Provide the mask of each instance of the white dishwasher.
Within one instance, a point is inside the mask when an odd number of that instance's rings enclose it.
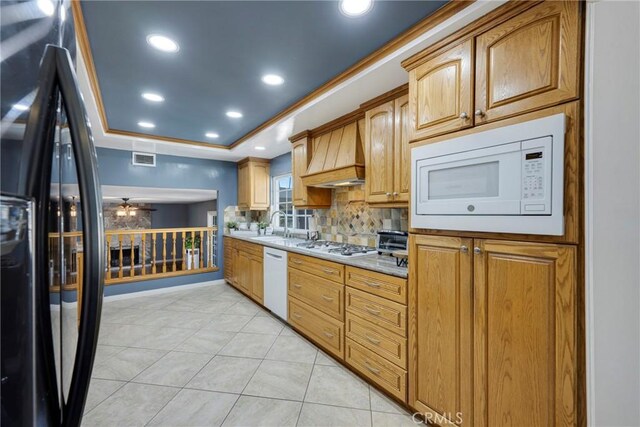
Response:
[[[271,248],[264,246],[264,305],[273,313],[287,322],[287,296],[288,292],[287,285],[287,252],[280,250]]]

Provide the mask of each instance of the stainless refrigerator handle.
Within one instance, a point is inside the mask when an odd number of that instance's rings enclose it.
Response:
[[[82,306],[75,359],[67,403],[63,409],[63,425],[75,426],[80,424],[88,391],[98,338],[103,293],[105,264],[105,244],[101,189],[98,176],[97,157],[86,111],[69,52],[65,48],[56,47],[56,58],[57,80],[66,111],[76,163],[80,196],[82,207],[83,235],[83,279]]]
[[[33,217],[36,225],[33,238],[35,249],[33,256],[34,274],[36,353],[36,369],[40,374],[36,387],[44,403],[41,408],[41,418],[49,424],[58,424],[61,418],[52,330],[50,310],[48,266],[49,255],[48,234],[48,220],[54,139],[58,101],[58,90],[56,82],[56,51],[54,46],[48,45],[45,49],[38,76],[38,88],[28,116],[24,137],[19,179],[18,193],[33,199],[35,210]]]

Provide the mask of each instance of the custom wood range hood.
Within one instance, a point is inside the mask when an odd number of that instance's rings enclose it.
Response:
[[[311,146],[312,156],[306,174],[301,176],[303,184],[312,187],[336,187],[364,183],[365,167],[362,137],[364,133],[364,115],[362,111],[358,110],[345,116],[339,118],[312,131],[312,139]]]

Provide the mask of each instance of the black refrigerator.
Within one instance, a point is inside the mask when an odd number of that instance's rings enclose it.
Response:
[[[69,0],[1,1],[0,5],[1,153],[0,249],[1,269],[0,293],[1,371],[0,405],[2,425],[80,425],[88,391],[99,330],[105,263],[102,200],[97,170],[97,159],[88,118],[78,84],[75,69],[75,36]]]

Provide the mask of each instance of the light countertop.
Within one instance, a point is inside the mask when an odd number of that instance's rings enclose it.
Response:
[[[315,251],[303,248],[297,246],[298,243],[305,242],[301,239],[286,239],[275,236],[262,236],[258,237],[255,232],[247,231],[249,232],[235,232],[232,234],[225,233],[224,236],[277,249],[279,249],[327,260],[347,265],[365,269],[402,278],[407,278],[409,270],[405,267],[398,267],[395,258],[388,255],[380,255],[376,254],[370,255],[347,257]]]

